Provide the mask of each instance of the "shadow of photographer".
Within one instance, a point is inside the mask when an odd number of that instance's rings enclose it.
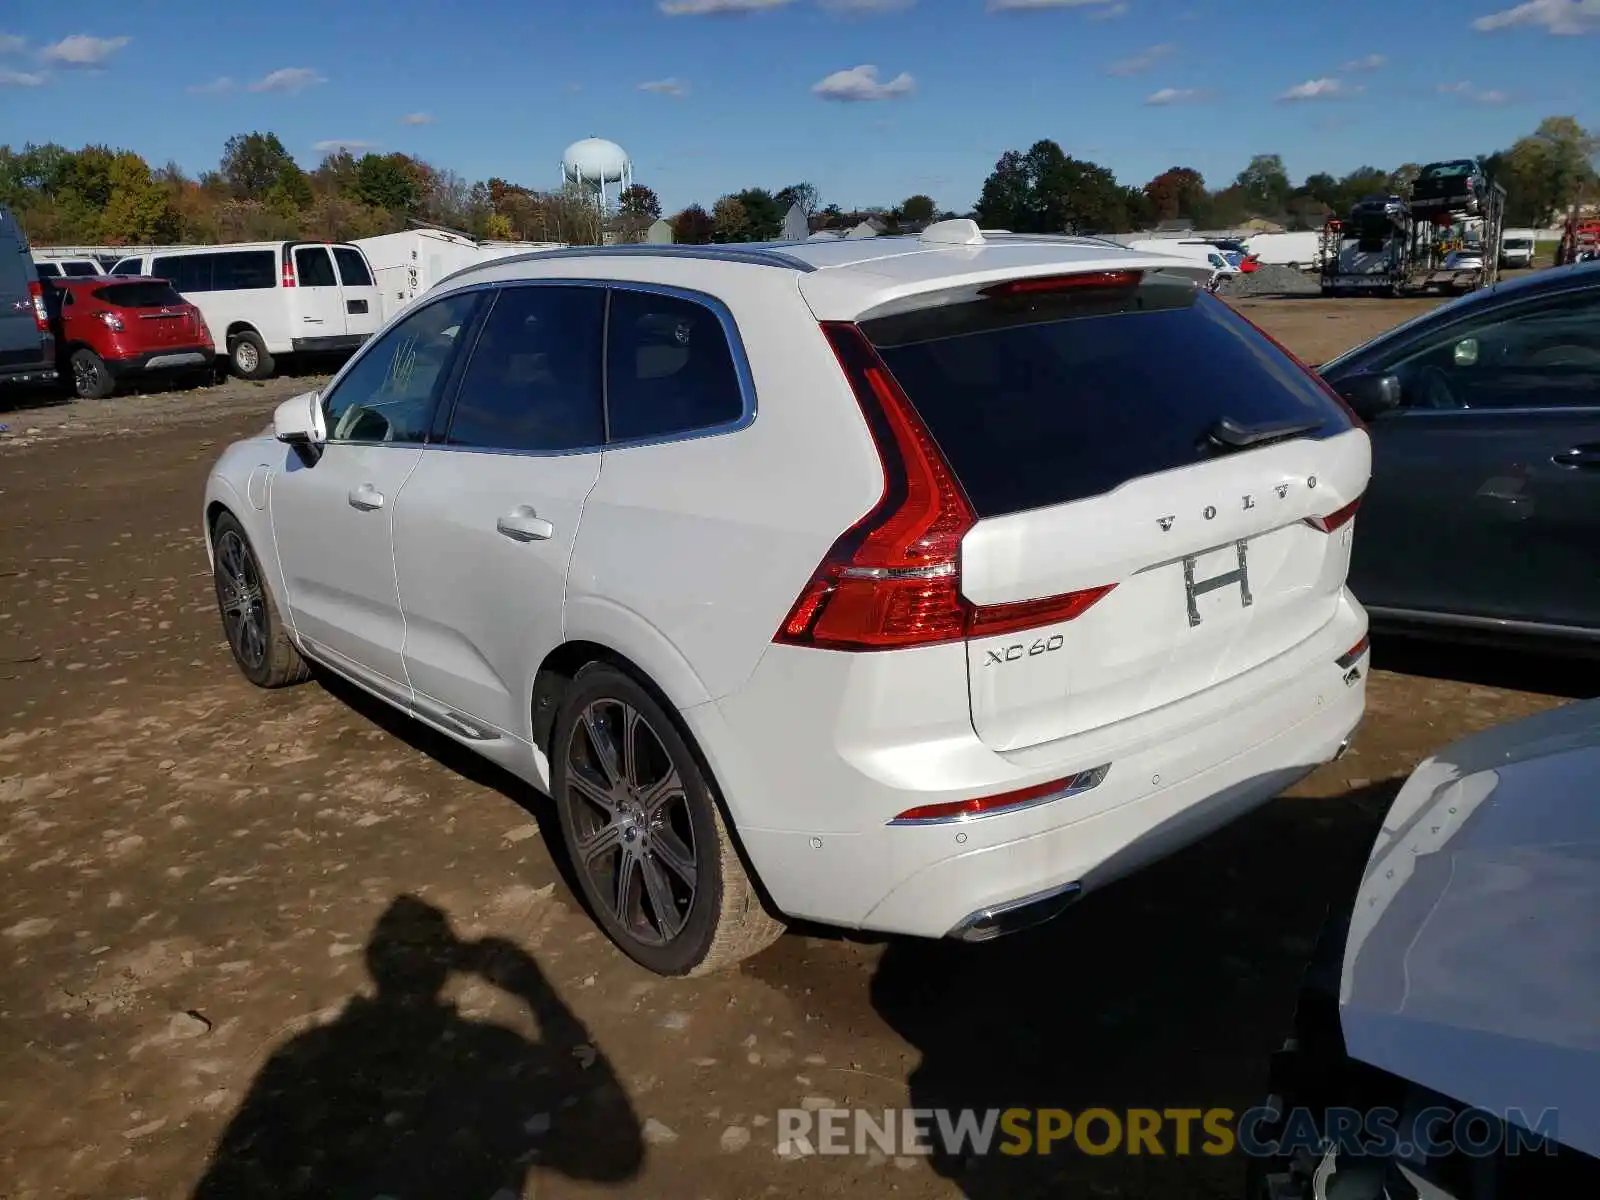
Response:
[[[376,993],[352,998],[333,1022],[297,1036],[274,1052],[220,1139],[192,1200],[301,1197],[485,1200],[504,1193],[521,1198],[531,1173],[551,1173],[589,1182],[620,1183],[637,1176],[644,1158],[639,1123],[609,1063],[593,1046],[587,1031],[552,991],[532,957],[502,938],[460,941],[441,909],[405,894],[395,899],[374,926],[365,952]],[[538,1042],[495,1023],[465,1017],[442,994],[452,974],[470,974],[523,1001],[539,1025]]]

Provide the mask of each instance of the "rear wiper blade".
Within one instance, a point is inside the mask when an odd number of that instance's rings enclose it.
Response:
[[[1205,441],[1226,452],[1249,449],[1293,438],[1320,429],[1322,424],[1321,420],[1279,422],[1245,426],[1224,415],[1206,430]]]

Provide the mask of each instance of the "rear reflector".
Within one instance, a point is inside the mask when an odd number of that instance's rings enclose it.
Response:
[[[1370,643],[1370,635],[1363,635],[1363,637],[1344,654],[1336,660],[1336,665],[1341,669],[1346,669],[1354,665],[1368,650]]]
[[[1346,524],[1355,516],[1361,502],[1359,498],[1325,516],[1306,518],[1306,523],[1325,533],[1331,533]]]
[[[1079,794],[1098,786],[1109,771],[1109,763],[1079,773],[1073,776],[1001,794],[958,801],[920,806],[902,812],[891,821],[890,825],[926,824],[959,822],[1015,811]]]
[[[1035,277],[1011,280],[980,289],[979,294],[988,297],[997,297],[1067,291],[1103,287],[1125,287],[1136,286],[1142,280],[1143,272],[1135,270],[1118,270]]]

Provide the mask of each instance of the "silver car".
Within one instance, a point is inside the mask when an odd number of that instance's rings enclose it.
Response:
[[[1600,701],[1585,701],[1501,726],[1458,742],[1420,764],[1398,794],[1377,838],[1352,906],[1328,924],[1306,979],[1293,1036],[1273,1062],[1273,1097],[1241,1121],[1241,1141],[1255,1157],[1250,1200],[1386,1200],[1405,1196],[1445,1200],[1596,1195],[1600,1176],[1600,808],[1594,794],[1600,775]]]

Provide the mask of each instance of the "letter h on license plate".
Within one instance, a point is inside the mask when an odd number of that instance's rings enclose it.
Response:
[[[1188,619],[1191,627],[1199,625],[1202,620],[1197,604],[1197,597],[1215,590],[1236,584],[1240,587],[1241,607],[1250,607],[1253,602],[1248,579],[1246,539],[1240,539],[1235,542],[1237,569],[1197,582],[1195,578],[1196,556],[1185,556],[1182,561],[1186,594]]]

